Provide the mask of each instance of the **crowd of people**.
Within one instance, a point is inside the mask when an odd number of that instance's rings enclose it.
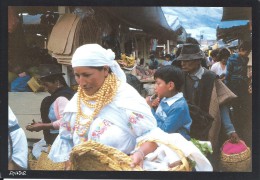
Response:
[[[144,98],[132,86],[128,84],[126,76],[116,61],[114,52],[97,44],[87,44],[78,48],[72,56],[72,66],[76,80],[79,86],[75,94],[67,85],[59,68],[54,65],[41,67],[39,73],[41,83],[51,95],[43,100],[41,106],[42,123],[32,123],[25,128],[30,131],[43,131],[45,140],[51,147],[48,157],[55,163],[65,162],[65,170],[71,170],[70,153],[74,147],[90,140],[115,148],[130,156],[132,160],[132,167],[139,165],[145,170],[164,170],[168,168],[173,168],[181,164],[180,158],[173,158],[175,152],[167,148],[166,144],[172,144],[176,146],[191,160],[196,162],[193,171],[219,171],[220,151],[221,145],[227,140],[234,144],[243,139],[251,148],[251,138],[248,134],[249,129],[245,132],[244,128],[249,125],[250,117],[247,69],[248,56],[252,48],[250,43],[246,41],[239,46],[237,54],[232,54],[225,48],[211,52],[212,60],[210,67],[205,67],[206,61],[205,54],[200,50],[200,46],[195,43],[186,43],[179,47],[178,52],[172,60],[169,54],[163,63],[159,64],[155,56],[151,54],[149,63],[147,65],[155,81],[154,95]],[[210,142],[213,150],[213,154],[204,155],[194,144],[190,143],[191,138]],[[151,154],[158,158],[152,160],[148,158]],[[20,165],[23,169],[28,166]],[[139,67],[139,72],[144,69]],[[141,66],[145,66],[143,60]],[[160,143],[153,140],[160,140]]]

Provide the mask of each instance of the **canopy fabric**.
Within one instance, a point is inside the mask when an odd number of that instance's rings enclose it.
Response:
[[[162,7],[156,6],[158,7],[104,7],[105,10],[109,13],[115,17],[113,18],[115,18],[131,27],[139,29],[143,29],[144,32],[152,34],[156,37],[164,38],[169,39],[176,39],[176,33],[168,24],[161,8]]]
[[[111,7],[111,6],[97,6],[94,8],[101,8],[108,12],[111,15],[116,19],[122,23],[124,23],[131,27],[139,29],[143,29],[143,31],[156,37],[164,39],[170,39],[175,40],[177,36],[175,30],[170,27],[168,23],[160,6],[143,7],[139,6],[140,7],[132,6],[134,7],[119,6],[115,7],[115,6]],[[16,6],[17,9],[19,13],[26,12],[30,14],[30,15],[43,14],[47,12],[48,11],[58,11],[58,6]]]

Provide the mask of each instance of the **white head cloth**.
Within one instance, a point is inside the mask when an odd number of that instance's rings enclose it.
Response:
[[[110,49],[105,49],[99,45],[97,44],[85,44],[87,45],[83,45],[76,49],[75,53],[73,54],[71,63],[73,68],[75,67],[84,66],[92,67],[103,66],[109,66],[114,74],[123,82],[126,82],[126,76],[122,69],[120,67],[118,63],[114,60],[115,56],[114,52]]]

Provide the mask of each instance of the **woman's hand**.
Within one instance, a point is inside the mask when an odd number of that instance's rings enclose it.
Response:
[[[26,126],[26,130],[33,132],[34,131],[38,132],[42,130],[43,128],[43,123],[39,122],[37,123],[33,123]]]
[[[232,132],[234,133],[231,133],[229,137],[232,144],[233,143],[238,143],[240,139],[237,133],[236,132]]]
[[[131,167],[133,168],[137,166],[138,164],[141,168],[143,166],[144,154],[140,151],[142,150],[137,150],[139,151],[136,151],[131,155],[132,161]]]
[[[143,162],[146,155],[150,153],[155,151],[157,149],[158,145],[154,142],[147,142],[149,141],[142,143],[140,147],[138,148],[140,149],[135,150],[133,154],[131,155],[132,161],[131,167],[133,168],[138,165],[142,168],[143,166]]]

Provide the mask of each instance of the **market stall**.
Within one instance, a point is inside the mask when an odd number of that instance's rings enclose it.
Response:
[[[222,17],[221,22],[217,29],[217,38],[218,40],[222,39],[226,42],[230,42],[237,39],[243,40],[247,40],[251,38],[252,24],[252,8],[250,7],[223,7],[223,13]]]

